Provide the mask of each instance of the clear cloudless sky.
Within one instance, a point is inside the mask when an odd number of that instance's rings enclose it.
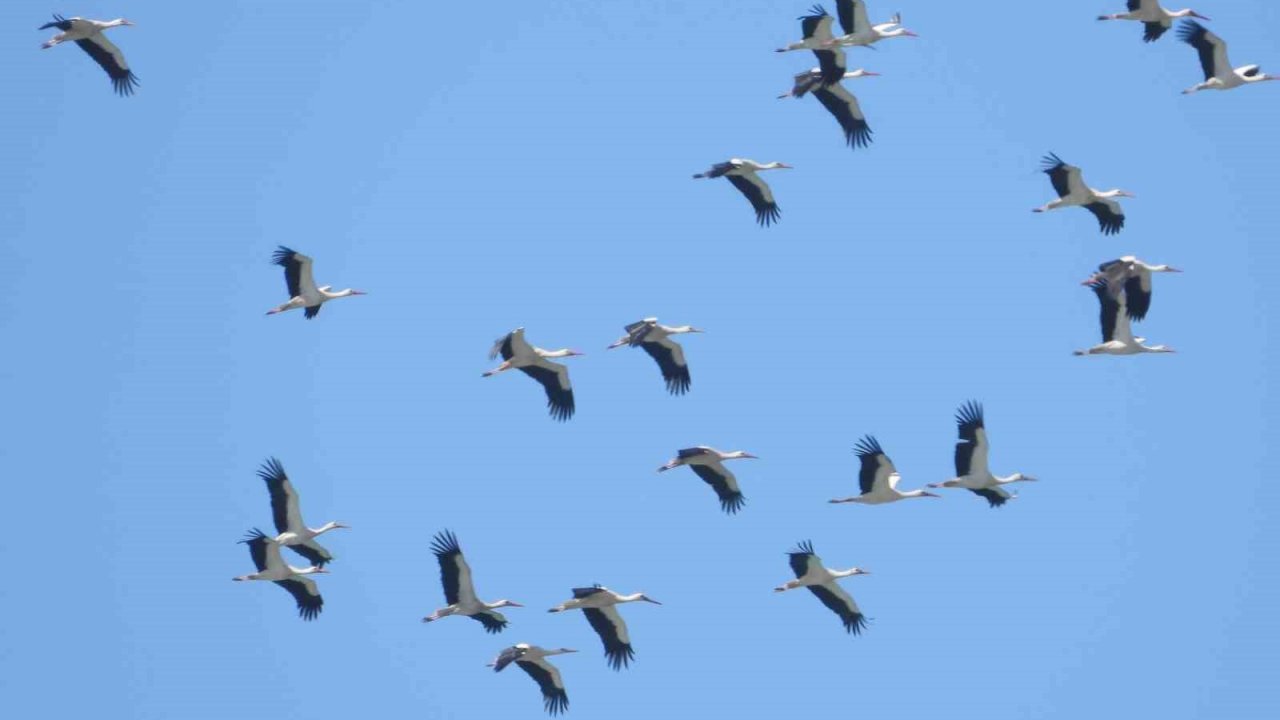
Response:
[[[851,62],[884,75],[851,83],[876,133],[871,148],[852,152],[817,102],[774,99],[814,58],[771,51],[796,39],[807,0],[163,3],[86,1],[74,6],[20,1],[0,6],[4,133],[0,133],[0,215],[3,537],[0,548],[0,715],[17,718],[543,718],[538,689],[521,673],[485,669],[499,649],[519,641],[583,651],[558,659],[576,718],[859,716],[885,718],[1276,718],[1278,433],[1274,328],[1280,85],[1180,96],[1202,78],[1195,53],[1172,35],[1144,46],[1138,24],[1095,22],[1124,2],[872,2],[874,21],[898,11],[920,36],[850,53]],[[272,521],[258,465],[279,456],[303,497],[305,518],[353,525],[325,539],[335,554],[321,618],[306,624],[278,587],[229,581],[253,568],[239,537]],[[971,397],[985,403],[993,471],[1039,476],[1000,511],[966,492],[875,508],[825,503],[856,491],[855,439],[874,432],[912,488],[951,477],[955,407]],[[1070,351],[1099,342],[1096,298],[1078,284],[1098,262],[1131,253],[1187,270],[1160,278],[1144,336],[1180,350],[1171,356],[1076,358]],[[481,379],[493,339],[520,325],[536,345],[585,350],[570,362],[579,413],[566,425],[548,419],[540,387],[518,374]],[[429,537],[445,527],[457,531],[483,598],[524,602],[500,637],[463,618],[423,626],[419,619],[444,603]],[[666,603],[624,607],[638,657],[629,671],[611,672],[585,619],[544,610],[594,581]],[[863,566],[873,574],[844,581],[872,621],[854,638],[810,594],[770,592],[791,575],[784,552],[810,538],[829,567]],[[1054,195],[1038,161],[1049,150],[1082,167],[1092,186],[1133,190],[1125,232],[1104,238],[1087,212],[1029,213]],[[143,83],[134,98],[115,98],[105,75],[74,45],[40,51],[50,12],[137,22],[111,32]],[[1202,0],[1236,62],[1280,70],[1280,6],[1260,0]],[[694,390],[673,399],[642,351],[605,349],[627,323],[648,315],[709,330],[684,340]],[[314,256],[317,281],[370,293],[328,305],[315,321],[262,313],[287,298],[270,252],[280,243]],[[654,473],[678,448],[701,443],[761,456],[733,464],[749,504],[730,518],[692,472]],[[795,165],[767,175],[784,213],[778,226],[762,230],[730,185],[689,176],[731,156]]]

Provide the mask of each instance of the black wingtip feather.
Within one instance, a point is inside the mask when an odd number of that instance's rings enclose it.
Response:
[[[258,476],[265,481],[287,480],[287,475],[280,461],[276,457],[271,457],[264,461],[257,473]]]
[[[1194,44],[1203,38],[1208,31],[1205,27],[1198,22],[1194,20],[1187,19],[1182,21],[1178,28],[1178,38],[1184,42],[1190,44]]]
[[[819,18],[830,15],[821,4],[815,4],[809,9],[809,14],[796,19],[801,20]]]
[[[724,512],[731,515],[737,514],[746,504],[745,496],[740,492],[720,497],[720,503]]]
[[[292,262],[293,258],[297,253],[292,249],[282,245],[272,253],[272,263],[281,266],[285,266]]]
[[[855,452],[859,458],[885,454],[877,439],[871,435],[867,435],[858,440],[855,446]]]
[[[461,549],[455,534],[450,530],[445,529],[435,535],[431,544],[431,548],[434,554],[439,557],[455,553],[461,553]]]
[[[811,540],[806,540],[798,542],[796,548],[786,553],[789,555],[816,555]]]
[[[956,420],[958,424],[965,425],[972,425],[978,427],[983,427],[984,419],[983,405],[975,400],[969,400],[959,408],[956,414]]]
[[[774,204],[756,210],[757,222],[763,227],[768,227],[777,222],[780,218],[780,207]]]
[[[1066,165],[1067,164],[1053,152],[1050,152],[1042,158],[1042,170],[1047,173]]]

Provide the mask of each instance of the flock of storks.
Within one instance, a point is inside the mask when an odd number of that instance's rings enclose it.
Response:
[[[793,89],[779,97],[814,96],[837,119],[851,148],[866,147],[872,132],[856,99],[840,82],[878,74],[861,69],[848,72],[844,47],[868,46],[892,37],[915,37],[896,14],[889,22],[871,25],[863,0],[836,0],[842,36],[833,34],[834,19],[819,5],[800,19],[803,39],[777,51],[811,50],[820,65],[795,76]],[[254,529],[244,540],[257,571],[233,579],[272,581],[293,595],[301,618],[312,621],[322,611],[323,599],[311,575],[324,573],[333,556],[316,538],[346,525],[333,521],[312,530],[303,522],[298,495],[280,462],[272,457],[258,471],[269,492],[275,536]],[[1143,320],[1151,306],[1153,274],[1179,270],[1128,256],[1105,263],[1085,282],[1100,300],[1103,342],[1077,354],[1129,354],[1173,352],[1132,334],[1130,322]],[[967,489],[998,508],[1014,497],[1004,486],[1036,479],[1020,473],[1000,477],[990,473],[983,407],[971,400],[956,413],[955,478],[928,487]],[[489,357],[503,359],[486,377],[517,369],[543,385],[551,417],[563,421],[572,418],[576,407],[566,366],[551,360],[582,354],[570,349],[550,351],[528,344],[520,327],[496,340]],[[475,619],[490,633],[501,632],[509,623],[497,609],[522,605],[506,599],[488,603],[477,598],[470,568],[454,533],[443,530],[431,544],[438,561],[446,604],[422,620],[429,623],[455,614]],[[641,593],[621,594],[596,584],[572,589],[572,598],[550,609],[554,613],[580,609],[603,643],[606,661],[615,671],[629,665],[635,653],[617,605],[637,601],[661,604]],[[859,634],[867,622],[853,599],[836,580],[865,573],[865,569],[828,570],[807,540],[788,554],[795,578],[775,588],[778,592],[805,587],[838,616],[847,632]],[[1080,169],[1049,153],[1043,166],[1058,197],[1034,212],[1079,205],[1095,215],[1104,234],[1116,234],[1125,226],[1125,215],[1116,198],[1133,196],[1124,190],[1096,191],[1084,183]],[[73,40],[106,70],[118,94],[132,95],[138,83],[120,51],[102,31],[134,24],[124,19],[103,21],[57,16],[40,29],[57,28],[61,32],[42,46],[48,48]],[[665,326],[650,317],[625,326],[626,334],[607,348],[640,347],[656,361],[669,394],[682,395],[691,389],[691,375],[682,348],[671,336],[703,331],[691,326]],[[1191,19],[1179,28],[1179,38],[1197,50],[1206,80],[1185,91],[1222,90],[1279,78],[1262,74],[1256,64],[1232,69],[1223,40]],[[899,473],[875,437],[868,435],[857,442],[856,451],[861,463],[858,495],[829,501],[873,505],[939,495],[923,490],[899,491]],[[756,457],[744,451],[725,452],[703,446],[681,449],[659,472],[687,466],[714,490],[725,513],[742,510],[746,498],[724,461]],[[315,318],[326,301],[364,294],[354,288],[338,291],[314,283],[311,257],[281,246],[271,260],[284,268],[289,299],[267,314],[303,309],[306,319]],[[559,671],[545,658],[576,650],[519,644],[504,649],[490,665],[498,672],[515,662],[541,686],[546,711],[554,715],[567,709],[568,699]],[[760,171],[790,167],[781,162],[763,163],[737,158],[718,164],[694,178],[725,178],[750,200],[760,224],[767,227],[781,217],[770,187],[757,176]],[[1154,0],[1127,0],[1128,12],[1101,16],[1097,19],[1141,21],[1146,43],[1158,40],[1179,18],[1208,19],[1192,10],[1167,11]],[[289,548],[310,564],[294,568],[282,559],[281,548]]]

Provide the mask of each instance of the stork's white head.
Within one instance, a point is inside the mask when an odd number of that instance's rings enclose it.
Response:
[[[1038,478],[1020,473],[1015,473],[1010,482],[1038,481]]]
[[[644,594],[640,594],[639,598],[636,598],[640,601],[649,602],[649,603],[661,605],[662,603],[651,598]]]
[[[507,599],[503,599],[498,601],[492,605],[492,609],[495,609],[503,607],[525,607],[521,604]]]
[[[135,23],[127,19],[123,18],[118,18],[107,24],[112,27],[127,26],[134,26]]]
[[[854,79],[859,78],[880,76],[881,74],[877,72],[870,71],[860,68],[851,72],[847,72],[844,76],[845,78]]]
[[[1191,9],[1186,9],[1177,13],[1173,13],[1173,17],[1190,17],[1208,21],[1212,19],[1205,16]]]
[[[794,169],[790,165],[780,162],[770,162],[759,167],[760,170],[779,169]]]
[[[757,459],[759,457],[744,451],[735,451],[726,454],[724,459]]]

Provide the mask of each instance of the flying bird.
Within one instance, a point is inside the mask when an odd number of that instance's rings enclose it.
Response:
[[[632,347],[640,347],[657,363],[670,394],[679,395],[687,393],[691,385],[691,378],[682,346],[671,339],[671,335],[706,332],[690,325],[676,326],[659,325],[656,318],[646,318],[625,326],[626,336],[609,345],[607,349],[612,349],[626,345]]]
[[[853,599],[836,581],[840,578],[869,574],[868,571],[856,567],[842,571],[825,568],[820,557],[817,556],[810,541],[805,541],[798,544],[797,548],[789,552],[789,561],[796,578],[775,588],[775,592],[782,592],[805,586],[829,609],[838,615],[847,632],[856,635],[860,634],[866,625],[866,619]]]
[[[349,289],[334,292],[329,285],[316,287],[312,273],[313,259],[284,246],[279,246],[272,256],[272,263],[283,267],[290,300],[270,310],[265,314],[271,315],[304,307],[304,316],[308,319],[314,318],[319,312],[323,303],[336,299],[353,296],[366,295],[364,291]]]
[[[1132,321],[1140,321],[1144,319],[1150,308],[1152,296],[1152,273],[1181,273],[1181,270],[1168,265],[1151,265],[1133,256],[1125,256],[1101,264],[1097,272],[1088,279],[1082,282],[1083,285],[1091,285],[1100,280],[1105,280],[1112,296],[1118,300],[1121,293],[1125,295],[1127,314]]]
[[[868,19],[866,4],[863,0],[836,0],[837,13],[844,36],[835,39],[839,44],[849,46],[869,46],[885,39],[900,37],[918,37],[917,34],[901,26],[901,14],[895,14],[888,22],[872,25]]]
[[[1036,481],[1037,478],[1019,473],[1004,477],[992,475],[988,468],[988,454],[989,446],[985,429],[982,405],[974,401],[970,401],[960,407],[956,416],[959,439],[956,444],[954,457],[956,477],[941,483],[929,484],[930,488],[957,488],[966,489],[987,500],[991,508],[999,507],[1015,496],[1010,493],[1002,486],[1017,482]]]
[[[518,369],[542,385],[546,395],[549,413],[556,421],[568,421],[575,412],[575,403],[567,366],[549,361],[554,358],[561,358],[583,355],[579,351],[568,349],[549,351],[531,345],[524,339],[524,327],[519,327],[496,341],[489,354],[491,360],[501,355],[503,362],[494,369],[483,373],[484,378],[513,369]]]
[[[776,52],[786,52],[791,50],[810,49],[819,62],[818,77],[822,85],[837,82],[846,74],[846,56],[844,51],[834,40],[832,29],[833,18],[819,5],[815,5],[808,15],[800,17],[803,39],[784,48],[779,48]]]
[[[104,69],[111,79],[115,92],[121,96],[132,95],[139,81],[130,69],[121,50],[103,34],[104,30],[125,26],[134,26],[133,22],[123,18],[107,21],[92,20],[79,17],[65,18],[55,13],[53,22],[42,25],[39,29],[57,28],[61,32],[42,45],[42,49],[48,49],[67,41],[73,41]]]
[[[1160,6],[1158,0],[1127,0],[1127,8],[1128,12],[1098,16],[1098,21],[1119,20],[1140,21],[1144,26],[1144,33],[1143,40],[1148,43],[1156,41],[1171,28],[1175,19],[1191,17],[1207,20],[1211,19],[1189,9],[1170,11]]]
[[[316,584],[308,575],[329,572],[323,568],[316,566],[298,568],[287,565],[281,558],[280,545],[255,528],[240,542],[248,545],[252,559],[259,572],[233,578],[234,581],[271,581],[287,591],[295,598],[300,618],[310,621],[316,618],[322,610],[323,601]]]
[[[1125,292],[1113,292],[1109,283],[1104,277],[1090,284],[1100,302],[1100,318],[1103,342],[1086,350],[1078,350],[1073,353],[1078,356],[1103,354],[1108,355],[1129,355],[1149,353],[1174,353],[1173,349],[1163,345],[1148,346],[1142,343],[1147,339],[1133,336],[1130,323],[1130,314],[1126,307]]]
[[[1262,73],[1259,64],[1248,65],[1233,69],[1228,57],[1226,42],[1203,26],[1193,20],[1184,20],[1179,27],[1177,37],[1197,50],[1205,77],[1205,81],[1183,91],[1183,95],[1203,90],[1227,90],[1253,83],[1280,80],[1280,77]]]
[[[258,471],[258,476],[265,482],[270,496],[274,525],[279,534],[274,539],[276,543],[288,547],[309,561],[312,565],[320,567],[333,560],[332,554],[314,539],[318,536],[335,529],[345,529],[350,527],[340,522],[329,522],[315,529],[306,526],[301,516],[299,496],[277,458],[269,458]]]
[[[573,598],[550,609],[549,612],[554,613],[577,609],[581,609],[593,630],[600,636],[608,664],[616,671],[628,666],[634,655],[626,624],[615,606],[624,603],[640,601],[661,605],[661,603],[641,593],[622,595],[597,584],[591,587],[572,588]]]
[[[833,504],[846,503],[856,503],[870,505],[884,504],[909,498],[924,497],[940,497],[939,495],[922,490],[902,491],[896,490],[900,476],[893,463],[873,436],[868,435],[858,441],[855,450],[861,462],[859,477],[860,495],[841,499],[835,499],[828,501]]]
[[[774,199],[771,188],[756,174],[761,171],[777,169],[790,169],[792,166],[779,162],[773,162],[762,164],[750,159],[733,158],[728,161],[715,164],[706,172],[693,175],[694,179],[724,177],[747,198],[755,210],[757,221],[761,226],[768,226],[779,220],[781,210]]]
[[[1135,197],[1132,193],[1118,189],[1100,192],[1085,185],[1080,168],[1066,163],[1052,152],[1043,159],[1043,170],[1048,176],[1060,198],[1032,211],[1039,213],[1066,207],[1082,206],[1097,217],[1102,233],[1109,235],[1117,233],[1124,227],[1125,217],[1122,208],[1115,199],[1119,197]]]
[[[777,96],[778,99],[795,98],[801,98],[825,84],[820,67],[812,69],[796,74],[793,79],[793,86],[791,90]],[[835,78],[836,83],[842,79],[853,79],[868,77],[880,76],[880,73],[868,71],[860,68],[853,71],[845,71],[845,66],[840,67],[841,74]]]
[[[841,127],[847,143],[851,148],[866,147],[871,141],[872,132],[855,96],[841,82],[824,82],[823,73],[818,67],[806,72],[796,75],[792,91],[778,98],[795,97],[802,97],[806,94],[812,94],[837,121]],[[860,69],[845,73],[842,65],[840,78],[858,78],[876,76],[880,74]]]
[[[704,481],[713,488],[719,498],[723,511],[729,514],[736,514],[745,503],[745,498],[739,487],[735,476],[723,466],[722,461],[737,459],[758,459],[755,455],[742,451],[724,452],[705,446],[700,446],[678,450],[677,457],[657,469],[660,473],[683,465],[687,466]]]
[[[427,623],[453,615],[469,616],[481,623],[486,631],[491,634],[501,632],[509,623],[503,614],[495,611],[500,607],[524,607],[520,604],[506,599],[487,604],[477,598],[473,584],[471,570],[464,557],[455,535],[447,530],[435,535],[431,547],[439,562],[441,580],[448,605],[423,618],[422,622]]]
[[[546,713],[554,716],[567,710],[569,702],[560,673],[557,668],[545,659],[550,656],[577,652],[577,650],[565,648],[547,649],[525,643],[519,643],[503,650],[489,665],[498,673],[513,662],[528,674],[539,686],[543,696]]]

